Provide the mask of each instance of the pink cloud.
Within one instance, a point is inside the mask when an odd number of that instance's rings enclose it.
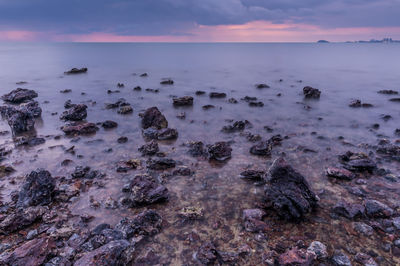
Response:
[[[0,41],[37,41],[40,35],[42,35],[42,34],[37,32],[27,31],[19,30],[21,31],[16,30],[14,31],[0,31]]]

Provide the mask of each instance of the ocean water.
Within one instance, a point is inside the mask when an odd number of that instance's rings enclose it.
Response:
[[[324,175],[324,167],[338,165],[337,156],[348,150],[369,153],[381,138],[396,140],[395,129],[399,127],[400,103],[388,100],[398,96],[377,94],[382,89],[400,90],[400,46],[396,44],[217,43],[183,44],[161,43],[59,43],[49,44],[19,43],[15,44],[0,44],[0,95],[19,87],[33,89],[39,93],[37,100],[43,110],[42,116],[35,124],[36,135],[46,138],[45,144],[32,147],[14,147],[12,134],[0,135],[0,145],[14,150],[2,163],[12,164],[17,172],[0,180],[3,203],[8,203],[12,190],[18,190],[25,174],[39,167],[47,168],[55,177],[69,176],[77,165],[86,165],[105,172],[107,176],[100,185],[88,185],[68,206],[72,216],[87,213],[95,216],[90,228],[102,222],[114,224],[124,217],[129,217],[143,209],[105,208],[105,202],[110,198],[119,201],[123,183],[135,174],[146,172],[144,160],[137,149],[146,142],[141,133],[139,113],[152,106],[157,106],[168,120],[169,126],[178,130],[179,136],[176,141],[160,142],[160,149],[183,166],[187,166],[196,172],[192,177],[173,177],[163,180],[170,193],[169,202],[146,207],[159,210],[166,222],[162,232],[149,241],[148,247],[158,250],[161,257],[169,263],[189,263],[197,244],[189,245],[182,238],[194,230],[203,241],[212,239],[224,250],[234,250],[246,242],[256,251],[244,264],[259,263],[265,250],[285,236],[295,235],[308,242],[318,240],[327,244],[330,251],[349,245],[358,252],[370,248],[391,264],[397,260],[380,249],[383,240],[376,234],[370,237],[349,235],[342,226],[351,226],[351,221],[331,219],[329,210],[337,200],[344,198],[354,203],[364,200],[349,193],[346,185],[333,183]],[[289,162],[305,176],[315,191],[321,194],[320,211],[308,222],[293,225],[273,220],[278,231],[270,234],[265,242],[255,241],[253,233],[243,232],[241,214],[243,209],[255,207],[263,198],[263,188],[239,179],[239,173],[245,169],[266,170],[273,160],[284,154]],[[118,128],[111,130],[100,129],[95,135],[81,137],[80,141],[71,143],[72,138],[64,136],[60,128],[65,123],[58,118],[64,110],[64,102],[69,99],[74,103],[84,103],[88,105],[87,121],[96,123],[111,119],[119,123]],[[232,120],[248,120],[252,126],[248,131],[265,139],[277,134],[288,137],[269,157],[259,157],[249,154],[249,148],[254,144],[239,133],[228,134],[221,132],[223,126],[230,124]],[[208,145],[218,141],[232,141],[232,158],[224,164],[214,164],[204,160],[190,157],[184,144],[189,141],[201,141]],[[379,199],[390,205],[397,205],[399,188],[397,184],[372,177],[362,189],[370,192],[372,198]],[[181,224],[176,212],[186,206],[202,207],[205,213],[203,220]],[[116,173],[115,166],[117,161],[138,158],[143,159],[143,167],[125,174]],[[106,110],[104,104],[114,102],[124,97],[134,108],[133,114],[121,115],[114,110]],[[173,108],[172,97],[188,95],[194,97],[194,107]],[[304,85],[321,89],[320,100],[305,100],[302,91]],[[264,107],[251,107],[241,99],[246,96],[256,97],[264,103]],[[374,105],[370,108],[352,108],[347,105],[355,98]],[[88,73],[76,75],[64,75],[64,71],[74,67],[88,67]],[[398,174],[399,163],[382,162],[380,166]],[[223,99],[209,99],[208,92],[225,92],[228,96]],[[161,85],[160,80],[170,77],[175,83],[170,86]],[[0,131],[10,130],[7,122],[0,119]],[[119,136],[127,136],[129,141],[123,145],[116,142]],[[101,203],[99,208],[91,208],[91,196]],[[254,86],[259,83],[267,83],[271,88],[258,89]],[[64,152],[70,146],[75,146],[75,155]],[[210,103],[216,107],[207,111],[201,108]],[[67,166],[60,165],[66,158],[74,162]],[[185,111],[186,119],[180,119],[175,116]],[[146,88],[159,89],[159,93],[147,92]],[[383,121],[381,115],[391,115],[392,119]],[[235,98],[239,103],[233,104],[228,102],[228,98]],[[206,91],[205,95],[195,96],[197,90]],[[72,89],[71,93],[59,93],[66,89]],[[124,83],[124,88],[118,88],[116,83]],[[143,91],[133,91],[139,85]],[[378,130],[371,127],[379,122]],[[148,73],[148,77],[139,77],[143,73]],[[338,239],[330,239],[333,232]],[[224,225],[215,229],[215,223]],[[271,128],[273,132],[265,130],[265,126]],[[22,85],[16,85],[21,81],[28,82]],[[108,90],[120,92],[108,94]]]

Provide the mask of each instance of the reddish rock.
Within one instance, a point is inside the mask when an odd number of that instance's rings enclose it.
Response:
[[[315,259],[315,254],[306,250],[295,247],[287,251],[281,255],[279,257],[279,265],[286,266],[298,265],[305,266],[312,265],[312,264]]]

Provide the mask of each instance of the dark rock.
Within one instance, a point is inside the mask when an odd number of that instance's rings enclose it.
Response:
[[[337,179],[346,180],[351,180],[355,178],[357,176],[351,172],[345,169],[333,167],[328,167],[325,172],[327,176],[332,177]]]
[[[115,240],[117,241],[112,241],[105,245],[93,251],[87,253],[74,263],[74,266],[86,266],[109,265],[127,265],[132,259],[131,254],[134,248],[128,241],[124,240]]]
[[[25,132],[32,131],[34,128],[35,122],[33,114],[29,112],[25,109],[19,109],[12,107],[6,111],[6,118],[9,125],[14,136],[15,135]]]
[[[203,110],[208,110],[216,107],[213,105],[205,105],[203,106],[202,107]]]
[[[283,158],[280,158],[275,160],[268,172],[267,179],[268,184],[265,189],[266,201],[269,207],[275,210],[280,217],[288,220],[299,221],[304,218],[305,215],[316,208],[318,199],[309,186],[308,183],[304,177],[293,169]]]
[[[174,83],[174,81],[170,79],[168,79],[161,81],[160,84],[163,85],[173,85]]]
[[[86,167],[82,166],[76,166],[74,172],[70,175],[74,178],[79,179],[93,179],[101,176],[101,172],[100,174],[99,171],[95,170],[91,170],[91,168],[87,166]]]
[[[260,83],[262,84],[258,84],[254,85],[256,86],[256,88],[260,89],[269,88],[271,87],[266,84]]]
[[[299,248],[295,247],[291,249],[290,249],[284,253],[279,256],[279,265],[285,266],[300,265],[304,266],[311,265],[312,265],[316,258],[315,254],[306,250],[302,249],[297,249]]]
[[[178,136],[178,131],[176,129],[168,128],[164,128],[160,130],[159,130],[157,135],[157,139],[160,140],[172,140],[177,138]]]
[[[198,250],[194,255],[195,259],[196,259],[201,263],[205,265],[214,265],[218,258],[218,252],[216,249],[216,248],[212,242],[206,242],[202,244]]]
[[[377,168],[376,164],[372,160],[368,158],[368,156],[362,153],[354,153],[349,151],[344,154],[345,155],[340,155],[339,158],[343,164],[345,168],[351,171],[356,172],[361,172],[365,171],[372,172]]]
[[[36,171],[32,171],[28,176],[27,174],[24,184],[19,193],[18,199],[17,206],[22,207],[34,206],[41,205],[47,205],[52,202],[55,186],[55,181],[49,172],[43,169],[37,169]]]
[[[247,232],[266,232],[270,228],[266,223],[262,221],[262,218],[266,215],[265,211],[264,211],[260,209],[245,209],[247,210],[243,210],[243,213],[242,218],[244,222],[244,226]]]
[[[372,257],[367,254],[363,253],[357,253],[354,259],[356,259],[354,260],[362,265],[367,266],[378,266],[378,265],[374,260]]]
[[[142,127],[145,129],[152,127],[158,129],[167,128],[168,126],[168,122],[163,114],[159,111],[157,107],[151,107],[146,110],[143,115],[142,120]]]
[[[130,207],[135,207],[140,206],[147,205],[168,200],[168,189],[164,186],[156,182],[151,176],[147,175],[136,175],[129,185],[127,191],[129,195],[123,204],[127,205]]]
[[[397,96],[398,92],[399,91],[392,90],[388,90],[384,89],[386,90],[381,90],[377,92],[381,94],[391,95],[395,95],[396,94]]]
[[[30,266],[43,265],[50,256],[55,253],[56,245],[55,241],[51,238],[38,238],[27,242],[15,249],[12,253],[8,254],[4,257],[0,258],[0,264],[5,265],[18,265]]]
[[[213,159],[219,161],[224,161],[231,158],[231,155],[232,149],[229,144],[230,143],[224,142],[218,142],[214,144],[209,146],[208,147],[208,152],[209,156],[208,157],[209,159]]]
[[[126,86],[122,83],[117,83],[117,87],[120,88],[122,88]]]
[[[185,97],[174,98],[173,101],[173,105],[176,106],[192,106],[193,104],[193,97],[189,96],[183,96]]]
[[[324,244],[318,241],[313,241],[307,249],[308,252],[314,253],[317,259],[320,260],[324,260],[328,257],[327,248]]]
[[[142,154],[142,155],[146,156],[150,156],[154,155],[159,151],[159,147],[157,142],[154,141],[150,141],[152,142],[145,144],[138,149]]]
[[[250,122],[246,120],[244,121],[235,121],[232,125],[224,126],[222,129],[223,132],[227,133],[231,133],[240,131],[244,130],[246,126],[250,124]]]
[[[117,164],[116,171],[119,172],[126,172],[130,170],[137,169],[141,164],[140,160],[130,159],[132,160],[123,161],[119,161]]]
[[[21,146],[26,145],[31,147],[39,145],[45,143],[45,139],[44,138],[36,137],[28,137],[20,136],[22,137],[18,137],[14,138],[14,142],[16,146]]]
[[[69,93],[73,91],[70,89],[64,89],[66,90],[61,90],[60,93]]]
[[[72,68],[72,69],[63,73],[68,74],[78,74],[85,73],[89,70],[86,68],[79,68],[81,69],[76,68]]]
[[[337,215],[345,217],[349,219],[353,219],[360,218],[364,216],[365,210],[364,206],[363,206],[359,204],[352,204],[342,200],[338,201],[334,207],[333,206],[332,212],[336,214]]]
[[[356,222],[352,224],[355,231],[366,236],[371,236],[373,234],[374,230],[372,227],[362,222]]]
[[[78,123],[74,122],[61,127],[61,130],[67,135],[78,135],[91,134],[95,133],[98,129],[98,127],[93,123],[86,122],[82,123]]]
[[[142,130],[142,135],[147,139],[154,140],[158,139],[159,131],[156,129],[152,128],[148,128],[144,130]]]
[[[32,100],[25,102],[21,104],[20,103],[19,109],[25,111],[31,115],[36,118],[36,117],[40,117],[42,113],[42,111],[41,107],[40,107],[38,102],[33,100]]]
[[[209,92],[209,97],[212,98],[225,98],[227,96],[226,93],[212,92],[210,94]]]
[[[133,108],[129,105],[125,105],[127,106],[122,106],[118,109],[117,113],[120,114],[129,114],[133,112]]]
[[[262,102],[255,102],[251,101],[250,103],[249,101],[249,106],[252,107],[263,107],[264,105],[264,103]]]
[[[194,173],[190,168],[186,167],[183,167],[179,168],[173,171],[173,175],[186,176],[194,175],[192,174]]]
[[[105,108],[108,109],[112,109],[119,108],[125,106],[130,106],[130,105],[124,98],[120,98],[119,100],[114,103],[109,103],[105,105]]]
[[[67,100],[64,104],[64,108],[67,109],[71,108],[76,105],[71,103],[73,102],[71,100]]]
[[[307,86],[303,88],[303,93],[305,98],[312,99],[319,99],[320,97],[321,91],[315,88],[308,86]]]
[[[233,104],[237,104],[238,102],[235,98],[231,98],[227,100],[229,101],[228,102]]]
[[[203,142],[199,141],[194,141],[184,144],[189,147],[188,153],[192,156],[195,157],[205,156],[206,153]]]
[[[351,107],[356,108],[361,107],[361,100],[357,99],[356,99],[354,100],[353,100],[350,102],[349,107]]]
[[[11,233],[13,232],[21,229],[32,224],[37,221],[40,220],[44,213],[46,212],[46,208],[41,206],[36,206],[34,207],[22,208],[13,213],[7,215],[5,219],[0,223],[0,230],[5,233]]]
[[[203,95],[207,92],[203,91],[198,90],[198,91],[195,92],[195,94],[199,96],[199,95]]]
[[[122,144],[127,142],[128,140],[128,138],[124,136],[120,137],[117,139],[118,144],[119,143]]]
[[[250,153],[254,155],[265,156],[269,156],[271,153],[273,147],[280,144],[283,139],[282,138],[280,135],[275,135],[266,141],[262,141],[256,145],[252,146],[250,149]]]
[[[125,238],[129,239],[137,235],[152,236],[159,233],[161,229],[162,225],[162,219],[160,215],[156,211],[152,210],[145,210],[132,218],[132,219],[125,218],[120,221],[114,228],[122,232]]]
[[[16,103],[21,103],[25,101],[31,100],[34,98],[38,97],[38,94],[33,90],[18,88],[9,93],[2,96],[1,99],[7,102]]]
[[[147,168],[153,170],[164,170],[175,167],[176,163],[173,159],[165,158],[153,158],[155,159],[149,158],[146,163],[147,164]]]
[[[140,91],[143,89],[139,86],[137,86],[132,89],[135,91]]]
[[[333,265],[338,266],[350,266],[352,265],[350,260],[346,254],[345,254],[341,251],[336,250],[332,258],[332,261]]]
[[[251,180],[257,181],[261,181],[263,178],[265,174],[265,172],[263,171],[251,170],[247,170],[240,173],[240,178]]]
[[[257,97],[255,97],[245,96],[245,97],[240,100],[242,100],[248,102],[257,101]]]
[[[86,108],[87,110],[87,105],[83,104],[76,104],[66,111],[64,111],[60,117],[60,119],[68,121],[80,121],[86,118],[87,117],[87,113]]]
[[[393,98],[389,99],[389,101],[396,102],[400,102],[400,98]]]
[[[394,211],[389,207],[387,205],[376,200],[366,200],[365,204],[365,208],[367,216],[375,218],[387,218],[393,215]]]
[[[143,73],[139,76],[142,77],[148,77],[148,73]]]
[[[103,128],[108,129],[114,128],[118,126],[118,123],[110,120],[107,120],[103,122],[102,121],[101,125]]]

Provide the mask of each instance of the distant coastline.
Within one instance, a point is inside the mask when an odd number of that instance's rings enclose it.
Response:
[[[355,41],[347,41],[344,43],[400,43],[400,40],[394,40],[391,38],[384,38],[380,40],[378,40],[372,39],[368,41],[363,40]],[[325,40],[318,40],[317,43],[330,43],[329,41]]]

